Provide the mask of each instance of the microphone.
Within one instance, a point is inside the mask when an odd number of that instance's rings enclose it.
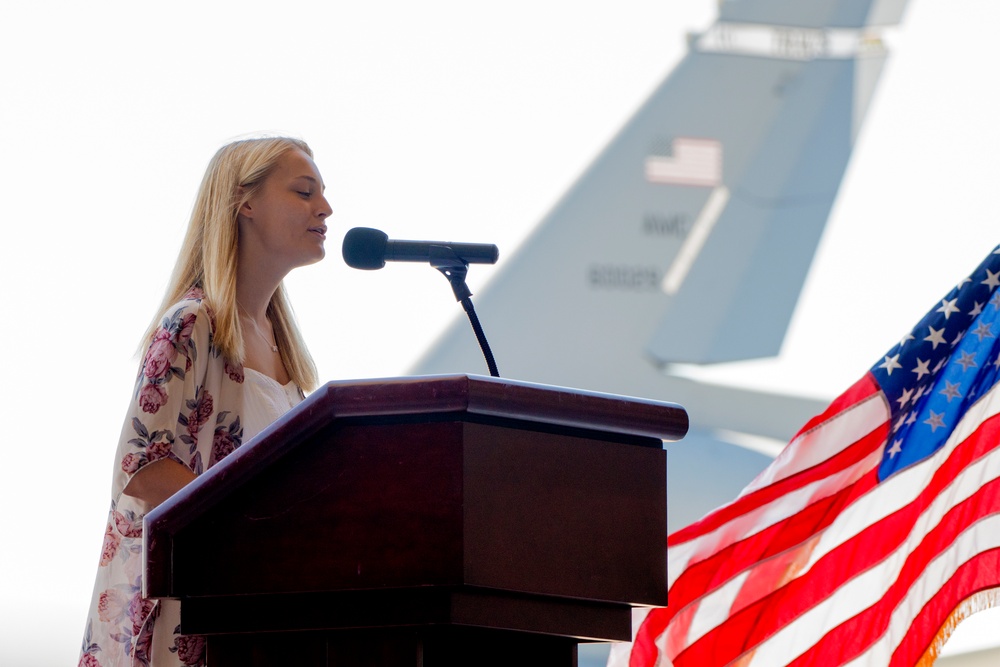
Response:
[[[486,244],[422,241],[390,240],[385,233],[376,229],[359,227],[348,230],[343,242],[342,251],[345,262],[354,269],[375,270],[383,268],[387,261],[418,262],[430,262],[444,254],[453,255],[463,263],[493,264],[497,262],[499,252],[496,245]]]

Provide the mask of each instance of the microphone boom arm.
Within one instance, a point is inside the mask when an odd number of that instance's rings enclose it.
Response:
[[[467,285],[465,280],[468,270],[468,264],[457,255],[451,248],[444,246],[430,246],[430,264],[444,275],[451,285],[456,299],[460,302],[467,314],[485,358],[491,377],[499,377],[496,363],[483,329],[475,312],[471,299],[472,294]]]

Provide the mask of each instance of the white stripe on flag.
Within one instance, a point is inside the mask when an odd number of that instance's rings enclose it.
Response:
[[[819,464],[849,447],[889,419],[889,410],[880,391],[846,409],[827,421],[793,439],[776,460],[745,488],[741,497]]]
[[[710,594],[700,599],[697,610],[692,619],[687,638],[688,643],[692,643],[725,621],[729,615],[733,604],[750,574],[749,569],[729,580],[726,584]]]

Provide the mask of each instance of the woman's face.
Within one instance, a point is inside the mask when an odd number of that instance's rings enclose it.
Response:
[[[294,268],[319,261],[325,254],[324,244],[327,227],[325,221],[331,209],[324,195],[325,186],[314,161],[300,149],[291,149],[283,154],[263,182],[259,191],[246,202],[240,211],[239,221],[241,254],[246,253],[249,260],[256,263],[272,263],[277,270],[286,272]]]

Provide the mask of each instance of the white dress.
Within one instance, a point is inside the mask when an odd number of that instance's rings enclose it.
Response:
[[[277,419],[303,400],[300,389],[292,382],[282,385],[276,380],[255,370],[244,367],[243,419],[244,441],[248,441]]]

